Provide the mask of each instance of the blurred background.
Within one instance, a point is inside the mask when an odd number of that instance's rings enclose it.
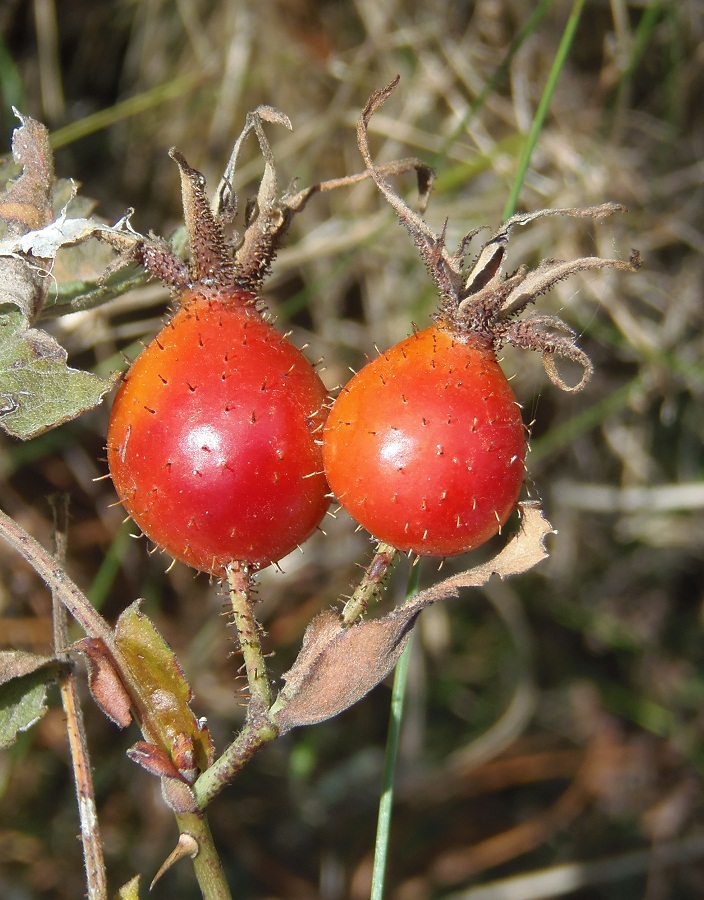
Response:
[[[414,154],[435,167],[439,178],[426,217],[436,230],[447,220],[450,247],[471,228],[500,225],[517,166],[571,12],[581,7],[581,19],[549,108],[518,203],[521,210],[622,202],[630,211],[600,223],[543,219],[513,234],[509,265],[596,254],[626,259],[635,246],[645,261],[638,274],[591,273],[568,280],[539,301],[541,311],[564,317],[596,364],[596,375],[583,394],[562,394],[546,380],[539,355],[506,350],[503,361],[532,429],[528,493],[541,499],[555,528],[549,560],[527,575],[425,611],[414,642],[390,854],[388,898],[669,898],[701,898],[704,875],[704,569],[703,336],[704,232],[704,4],[699,0],[541,0],[321,0],[104,0],[5,0],[0,7],[0,128],[4,153],[16,123],[11,106],[44,122],[52,130],[58,175],[75,178],[111,222],[133,206],[135,228],[169,237],[181,223],[179,182],[167,150],[175,144],[215,187],[248,111],[265,102],[289,114],[295,130],[267,126],[282,183],[303,186],[362,170],[354,126],[368,95],[400,73],[400,87],[371,123],[370,140],[376,162]],[[71,493],[68,571],[111,621],[137,596],[174,648],[193,686],[196,715],[206,715],[221,750],[244,719],[242,685],[219,586],[149,549],[123,522],[103,461],[108,402],[78,420],[25,444],[0,436],[1,507],[47,546],[51,540],[50,493]],[[236,898],[367,898],[389,699],[384,685],[332,722],[296,731],[264,749],[210,809],[211,823]],[[369,357],[429,320],[435,292],[408,236],[371,183],[314,197],[294,224],[265,289],[270,309],[314,359],[325,358],[325,381],[332,390]],[[9,900],[80,898],[85,892],[63,713],[56,703],[48,715],[0,758],[0,894]],[[124,757],[138,732],[120,733],[87,701],[87,725],[110,882],[114,890],[140,870],[148,882],[177,841],[177,832],[154,779]],[[277,676],[291,664],[308,620],[349,592],[372,548],[343,512],[299,552],[259,578],[260,607]],[[71,364],[107,375],[156,333],[170,302],[166,290],[151,282],[95,309],[42,323],[68,349]],[[40,652],[51,647],[50,597],[34,574],[5,543],[0,545],[0,644]],[[187,862],[178,864],[152,893],[177,900],[200,896]],[[235,185],[243,198],[254,194],[262,163],[251,141]],[[423,585],[468,565],[464,559],[422,563]],[[389,585],[389,602],[401,601],[409,573],[406,559]],[[415,186],[409,177],[395,185],[413,203]]]

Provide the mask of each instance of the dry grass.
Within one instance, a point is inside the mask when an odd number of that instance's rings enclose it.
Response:
[[[704,21],[700,0],[669,3],[589,0],[519,199],[525,210],[619,201],[631,211],[599,225],[545,219],[515,233],[514,262],[595,254],[624,257],[637,246],[646,263],[636,275],[596,273],[561,285],[541,302],[575,326],[598,368],[594,381],[580,396],[562,395],[547,382],[537,357],[510,352],[505,361],[534,430],[530,485],[557,528],[550,561],[535,574],[424,615],[412,665],[398,807],[392,831],[390,899],[564,896],[573,870],[552,870],[558,863],[613,861],[613,877],[585,874],[578,898],[701,897],[702,851],[704,515],[703,147]],[[371,126],[376,161],[415,154],[437,167],[438,183],[427,216],[437,228],[447,219],[450,244],[473,227],[499,224],[521,149],[563,32],[569,5],[515,0],[296,2],[92,2],[7,2],[0,12],[4,136],[10,138],[10,102],[58,131],[58,172],[76,177],[109,218],[134,205],[137,228],[169,234],[179,222],[178,178],[165,152],[175,143],[214,186],[248,110],[267,102],[291,116],[294,132],[268,128],[281,175],[302,185],[361,170],[353,127],[368,94],[400,72],[402,85]],[[336,721],[294,734],[265,751],[212,807],[212,825],[238,898],[365,898],[388,700],[384,687]],[[194,685],[197,713],[207,715],[221,747],[243,716],[218,590],[179,565],[166,575],[165,558],[124,537],[109,482],[99,482],[107,410],[101,409],[26,446],[0,440],[1,506],[41,540],[49,541],[48,492],[67,489],[73,496],[70,570],[111,616],[138,595],[171,641]],[[412,245],[370,183],[315,198],[296,222],[267,287],[269,303],[325,365],[331,389],[368,355],[404,336],[433,310],[434,294]],[[60,711],[55,710],[1,762],[0,894],[12,900],[82,896],[81,865]],[[91,712],[90,733],[109,871],[114,887],[139,870],[154,872],[175,841],[175,829],[153,783],[123,756],[135,734],[119,734]],[[311,615],[345,592],[369,546],[342,515],[279,572],[261,577],[262,608],[277,671],[284,670]],[[163,291],[150,285],[98,309],[53,323],[76,364],[107,370],[119,366],[118,351],[154,333],[167,301]],[[0,612],[3,643],[44,649],[50,604],[41,586],[5,547],[0,547]],[[178,899],[198,895],[184,863],[153,894]],[[106,109],[115,123],[74,140],[61,128]],[[237,187],[246,195],[261,172],[254,145]],[[127,115],[119,102],[142,95],[143,111]],[[489,896],[470,886],[512,877]],[[524,876],[544,868],[553,892]],[[517,41],[535,8],[546,13]],[[627,853],[652,846],[654,852],[633,863]]]

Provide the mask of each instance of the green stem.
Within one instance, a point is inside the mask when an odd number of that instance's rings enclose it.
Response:
[[[534,117],[531,126],[518,167],[515,179],[503,215],[504,221],[508,220],[516,211],[519,195],[522,188],[531,158],[544,123],[545,118],[555,89],[575,35],[585,0],[574,0],[571,12],[549,74],[548,80]]]
[[[232,896],[223,871],[220,859],[217,853],[206,816],[202,813],[176,813],[176,820],[181,833],[191,835],[195,840],[198,846],[198,851],[193,858],[194,871],[204,900],[232,900]]]
[[[394,794],[394,783],[409,663],[412,641],[412,634],[396,666],[392,690],[390,717],[385,755],[382,792],[380,797],[370,900],[382,900],[383,896],[390,832],[391,818]],[[412,567],[408,582],[407,599],[415,595],[418,590],[420,567],[418,563]]]
[[[193,793],[199,808],[202,809],[223,790],[251,757],[267,742],[277,737],[277,730],[264,713],[255,718],[251,718],[244,726],[233,742],[209,768],[199,776],[193,787]]]
[[[251,597],[251,580],[247,568],[238,564],[228,565],[227,572],[230,601],[235,625],[237,630],[240,648],[243,656],[250,695],[250,704],[256,712],[268,710],[272,702],[271,688],[265,659],[261,644],[259,623],[254,615]]]
[[[375,554],[362,579],[343,609],[341,616],[341,624],[347,628],[364,615],[370,600],[378,595],[382,581],[398,555],[398,551],[388,544],[379,541]]]

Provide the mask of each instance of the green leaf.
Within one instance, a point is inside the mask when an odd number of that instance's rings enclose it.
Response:
[[[212,763],[213,747],[209,731],[197,721],[188,703],[192,698],[192,692],[177,658],[149,618],[139,611],[140,601],[136,601],[123,612],[119,618],[115,630],[116,642],[141,690],[143,702],[148,703],[150,720],[156,725],[160,737],[164,742],[164,748],[174,759],[184,747],[184,742],[192,745],[197,766],[202,772]],[[178,770],[183,768],[182,760],[175,758]]]
[[[68,367],[66,351],[45,331],[25,327],[26,321],[19,310],[0,315],[0,424],[10,435],[26,440],[68,421],[99,404],[114,382],[101,380],[97,375]]]
[[[139,900],[140,875],[136,875],[128,882],[121,886],[115,896],[115,900]]]
[[[11,746],[17,738],[18,732],[27,730],[46,713],[46,693],[48,684],[54,680],[59,666],[54,658],[18,651],[0,652],[0,748]]]

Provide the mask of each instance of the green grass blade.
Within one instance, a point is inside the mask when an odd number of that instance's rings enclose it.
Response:
[[[114,105],[71,123],[51,133],[50,137],[52,148],[57,149],[140,113],[150,110],[191,91],[206,80],[206,76],[199,73],[191,73],[174,79],[119,102]]]
[[[412,634],[396,666],[392,690],[389,726],[385,754],[382,792],[380,797],[370,900],[382,900],[384,889],[394,791],[394,782],[397,757],[412,639]],[[407,600],[417,593],[419,580],[420,564],[411,567],[408,583]]]
[[[510,218],[516,211],[518,199],[522,188],[531,158],[544,123],[545,119],[553,94],[558,82],[576,32],[584,4],[584,0],[574,0],[573,6],[552,66],[549,75],[548,80],[536,112],[520,159],[516,176],[503,215],[504,220]]]

